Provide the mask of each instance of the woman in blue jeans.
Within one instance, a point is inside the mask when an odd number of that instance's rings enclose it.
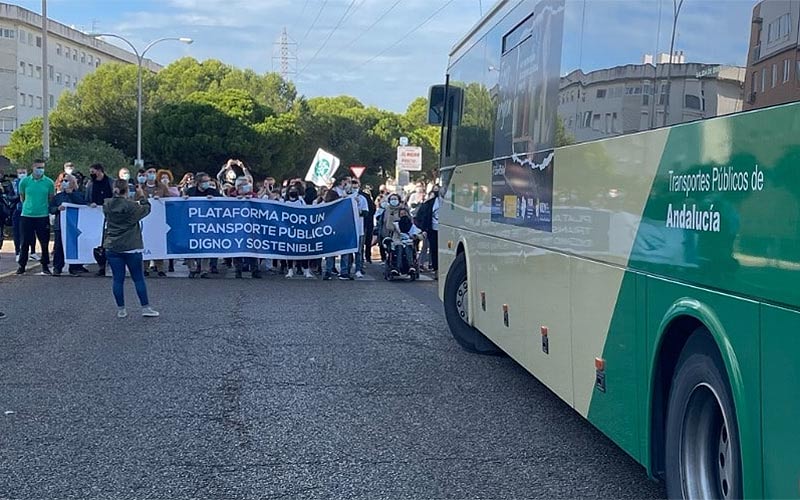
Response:
[[[112,271],[113,279],[113,293],[118,309],[117,318],[127,317],[124,298],[125,267],[130,271],[142,309],[142,316],[147,317],[158,317],[159,313],[149,306],[147,290],[143,272],[143,241],[139,222],[150,213],[151,207],[145,193],[137,186],[134,199],[130,199],[128,181],[120,179],[113,184],[113,198],[106,200],[103,206],[106,224],[106,234],[103,246],[106,252],[107,261]]]

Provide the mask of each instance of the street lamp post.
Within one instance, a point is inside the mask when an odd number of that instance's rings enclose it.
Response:
[[[153,46],[161,42],[168,41],[177,41],[188,44],[193,43],[193,39],[185,37],[167,37],[158,39],[148,44],[140,54],[134,45],[127,39],[119,35],[107,33],[90,35],[97,39],[104,36],[116,38],[126,43],[133,51],[137,59],[138,66],[137,75],[137,156],[135,164],[140,167],[144,164],[142,157],[142,67],[145,55]]]
[[[670,103],[671,91],[671,84],[672,68],[674,61],[673,56],[678,19],[684,0],[673,0],[673,20],[668,67],[667,71],[666,98],[664,108],[663,126],[667,126]]]

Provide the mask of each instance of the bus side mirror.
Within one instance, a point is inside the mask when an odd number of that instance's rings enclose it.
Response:
[[[428,103],[429,103],[428,114],[428,124],[433,125],[443,125],[444,121],[446,85],[435,85],[430,88]]]

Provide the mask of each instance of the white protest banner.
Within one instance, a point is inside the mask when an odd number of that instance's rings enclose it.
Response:
[[[340,159],[320,148],[319,148],[305,177],[305,180],[311,182],[317,186],[326,186],[332,180],[334,175],[340,164]]]

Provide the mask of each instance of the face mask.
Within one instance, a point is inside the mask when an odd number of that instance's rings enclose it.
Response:
[[[146,175],[147,181],[155,181],[156,177],[156,174],[154,173],[147,173]]]
[[[140,175],[136,177],[138,178],[137,179],[138,183],[142,184],[146,182],[146,176]]]
[[[434,196],[438,196],[439,192],[439,190],[434,190],[432,191],[434,195]]]
[[[135,198],[136,194],[136,191],[132,190],[129,190],[128,193],[128,198]]]
[[[27,172],[20,172],[17,174],[17,178],[21,180],[27,177]]]
[[[168,177],[164,177],[161,179],[161,183],[167,185],[171,182],[170,181]]]
[[[68,181],[62,181],[62,190],[67,190],[70,186],[70,182]]]
[[[400,220],[404,223],[410,223],[410,217],[406,215],[405,215],[400,218]]]
[[[210,188],[210,182],[206,181],[207,182],[203,182],[199,185],[202,190],[206,190]]]
[[[43,176],[45,172],[44,168],[43,168],[38,167],[34,169],[34,176],[39,177]]]
[[[251,186],[249,185],[241,185],[239,189],[240,192],[244,194],[250,193],[251,191]]]
[[[67,174],[72,175],[74,171],[74,167],[68,167],[64,169],[64,172]]]
[[[296,199],[299,197],[299,193],[294,191],[290,191],[292,192],[289,192],[289,198],[292,199]]]
[[[127,181],[130,180],[130,173],[122,173],[120,176],[120,178]]]
[[[96,173],[92,173],[91,172],[90,177],[92,180],[96,180],[98,176],[97,175]]]
[[[395,199],[393,199],[389,201],[389,205],[393,207],[397,207],[399,204],[399,200]]]

